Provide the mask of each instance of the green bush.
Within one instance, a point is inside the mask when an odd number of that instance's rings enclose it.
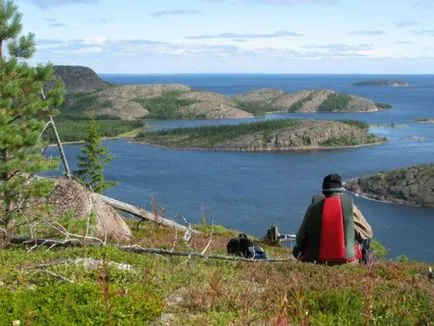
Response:
[[[145,117],[151,119],[161,119],[165,120],[170,119],[175,119],[192,118],[197,117],[183,113],[179,111],[182,107],[191,105],[197,102],[196,100],[182,99],[178,98],[184,93],[181,91],[170,91],[172,92],[167,92],[160,96],[151,98],[141,99],[137,99],[136,101],[144,106],[150,113]]]
[[[318,109],[321,112],[325,112],[342,111],[346,110],[349,103],[352,97],[348,95],[340,93],[329,94],[326,100],[322,102]]]

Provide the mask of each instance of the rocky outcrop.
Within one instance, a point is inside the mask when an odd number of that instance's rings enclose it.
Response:
[[[87,67],[79,66],[54,66],[55,79],[59,79],[63,81],[67,92],[90,92],[107,86],[107,83],[102,80],[93,70]]]
[[[154,119],[167,119],[196,118],[209,119],[232,118],[250,118],[256,115],[261,115],[271,111],[298,112],[370,112],[380,110],[371,100],[360,97],[341,94],[329,89],[309,90],[304,90],[292,93],[287,93],[282,90],[265,88],[252,91],[230,98],[220,94],[209,92],[192,91],[190,87],[182,84],[123,85],[114,86],[106,84],[91,68],[76,66],[55,66],[56,76],[65,82],[67,92],[64,104],[60,111],[70,118],[78,118],[87,117],[92,114],[126,120],[139,119],[150,117]],[[323,105],[330,102],[334,105],[328,107]],[[150,104],[148,99],[157,99]],[[336,101],[330,98],[337,97]]]
[[[269,121],[231,126],[214,127],[208,132],[205,127],[197,128],[182,129],[175,132],[167,131],[144,133],[137,137],[137,141],[173,148],[193,148],[215,150],[260,151],[284,151],[341,148],[376,144],[384,142],[385,138],[380,138],[368,133],[368,129],[361,128],[357,123],[332,121],[286,120],[269,120]]]
[[[188,116],[192,116],[203,117],[207,119],[234,118],[252,118],[253,115],[237,108],[235,103],[227,97],[216,93],[208,92],[187,92],[179,96],[179,99],[191,101],[192,103],[181,108],[180,111],[181,112]]]
[[[345,147],[356,146],[381,142],[381,140],[369,134],[367,131],[344,123],[332,121],[300,121],[298,124],[284,128],[271,131],[267,131],[245,135],[233,140],[227,141],[215,146],[227,149],[238,149],[244,151],[280,151],[303,150],[338,147]],[[347,141],[343,142],[344,138]]]
[[[116,242],[124,242],[131,239],[132,234],[129,228],[121,216],[110,206],[105,203],[97,196],[89,191],[75,180],[57,179],[55,187],[52,193],[47,197],[47,202],[52,208],[50,215],[53,217],[63,217],[70,213],[72,219],[79,220],[87,220],[90,215],[94,215],[90,224],[90,235],[97,237],[103,240],[106,238]]]
[[[292,93],[287,93],[282,90],[274,89],[260,89],[234,97],[233,100],[246,111],[255,111],[263,114],[270,111],[299,112],[309,113],[316,112],[371,112],[381,110],[375,103],[368,99],[357,96],[342,94],[330,89],[304,90]]]
[[[360,195],[362,195],[372,199],[397,203],[407,205],[423,207],[434,207],[434,164],[427,164],[398,169],[387,172],[376,173],[365,177],[348,181],[344,186],[349,190]]]

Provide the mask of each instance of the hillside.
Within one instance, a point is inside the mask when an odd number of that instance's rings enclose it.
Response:
[[[192,148],[216,150],[261,151],[282,151],[305,150],[360,146],[383,143],[384,139],[368,133],[367,125],[356,121],[319,121],[297,120],[269,120],[269,121],[244,124],[233,126],[220,126],[189,128],[183,128],[153,132],[143,132],[138,134],[136,141],[173,148]]]
[[[349,181],[344,185],[347,189],[355,193],[374,199],[384,201],[388,201],[406,205],[425,207],[434,207],[434,164],[426,164],[424,165],[412,166],[405,168],[398,169],[390,171],[377,173]]]
[[[368,99],[357,96],[340,93],[333,90],[326,89],[314,90],[304,90],[293,93],[287,93],[281,90],[271,89],[260,89],[236,96],[233,100],[243,109],[256,115],[260,115],[265,113],[274,111],[311,113],[314,112],[373,112],[381,110],[375,103]]]
[[[62,66],[58,65],[54,67],[54,73],[56,79],[61,79],[65,84],[65,88],[67,93],[82,92],[91,92],[101,88],[107,86],[107,83],[102,80],[93,70],[87,67],[79,66]]]
[[[196,225],[202,234],[194,235],[190,243],[183,241],[182,236],[171,229],[150,223],[138,224],[130,220],[133,238],[130,242],[138,245],[134,251],[115,246],[74,248],[20,247],[13,245],[0,251],[0,312],[2,325],[139,325],[378,325],[429,325],[434,318],[434,282],[428,279],[428,265],[423,263],[390,261],[378,259],[370,267],[349,265],[332,267],[300,263],[291,258],[290,250],[286,248],[263,246],[272,259],[284,259],[279,262],[241,261],[188,257],[188,253],[206,251],[205,255],[225,255],[227,241],[237,234],[218,225]],[[186,256],[175,256],[140,252],[142,248],[161,248],[182,252]]]
[[[273,111],[296,112],[375,112],[388,106],[377,104],[365,98],[339,93],[329,89],[313,90],[305,90],[293,93],[287,93],[281,90],[273,89],[261,89],[239,95],[233,98],[211,92],[192,90],[189,86],[178,84],[120,85],[109,85],[103,81],[90,68],[70,66],[56,66],[56,76],[65,82],[67,92],[64,103],[60,109],[62,117],[69,119],[85,119],[91,114],[104,118],[129,120],[140,119],[192,119],[251,118],[256,115],[263,115],[267,112]]]

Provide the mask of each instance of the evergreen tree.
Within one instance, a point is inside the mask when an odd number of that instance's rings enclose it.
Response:
[[[0,0],[0,195],[3,210],[0,210],[0,224],[7,224],[15,212],[21,208],[30,198],[46,196],[51,190],[51,183],[46,180],[30,180],[31,175],[54,167],[57,162],[43,157],[40,147],[40,133],[44,125],[43,116],[50,114],[49,108],[61,105],[63,99],[63,83],[56,83],[49,92],[45,101],[41,96],[41,90],[52,80],[53,70],[52,65],[40,65],[36,67],[29,66],[26,62],[35,53],[35,46],[34,35],[20,36],[22,28],[21,15],[12,1]]]
[[[113,160],[107,148],[103,147],[101,143],[101,137],[99,125],[93,117],[89,122],[84,144],[81,148],[81,155],[78,156],[78,165],[79,169],[74,174],[92,191],[98,193],[102,193],[103,191],[112,187],[117,183],[114,182],[106,181],[104,178],[104,167]]]

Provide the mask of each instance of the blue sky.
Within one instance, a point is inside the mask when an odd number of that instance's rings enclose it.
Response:
[[[34,63],[50,61],[55,64],[82,65],[89,66],[99,73],[322,73],[379,73],[406,74],[411,73],[434,74],[434,0],[188,0],[15,0],[23,16],[24,32],[35,32],[37,41],[37,53],[33,59]]]

